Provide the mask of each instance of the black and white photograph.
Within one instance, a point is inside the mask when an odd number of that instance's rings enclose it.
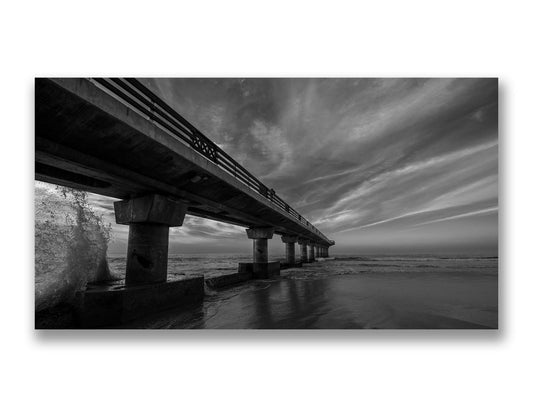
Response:
[[[274,1],[111,1],[22,0],[0,4],[2,136],[1,233],[0,406],[75,407],[253,406],[490,407],[533,405],[530,387],[533,350],[531,247],[533,151],[531,25],[533,7],[529,2],[390,0]]]
[[[265,329],[498,329],[498,78],[35,78],[35,282],[36,328]]]

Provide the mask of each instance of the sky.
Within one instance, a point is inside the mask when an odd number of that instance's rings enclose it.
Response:
[[[496,79],[243,79],[144,79],[146,84],[206,135],[337,243],[331,253],[455,253],[497,255],[498,237],[498,84]],[[170,252],[243,252],[252,249],[243,228],[188,216],[183,227],[171,229]],[[128,227],[115,225],[111,199],[92,195],[91,201],[114,225],[114,238],[109,252],[125,252]],[[271,251],[281,253],[284,248],[276,235],[270,243]]]

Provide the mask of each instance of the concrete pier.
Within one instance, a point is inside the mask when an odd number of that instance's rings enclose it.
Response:
[[[274,233],[274,228],[270,227],[258,227],[256,228],[250,228],[245,230],[249,239],[253,239],[253,264],[252,269],[254,278],[269,278],[279,274],[280,268],[280,262],[268,262],[268,240],[272,238]],[[246,268],[246,265],[241,267]]]
[[[153,194],[145,196],[122,201],[114,202],[116,223],[129,225],[129,231],[126,270],[126,285],[133,285],[163,282],[167,280],[168,243],[169,227],[182,226],[187,208],[184,204],[161,195]]]
[[[268,240],[272,239],[274,232],[274,228],[268,227],[262,227],[260,228],[254,228],[246,229],[246,232],[249,239],[253,239],[253,263],[264,263],[268,262]]]
[[[77,318],[81,327],[90,328],[117,325],[156,312],[189,303],[202,301],[204,296],[204,276],[173,277],[172,281],[167,281],[168,242],[169,228],[182,225],[187,209],[183,202],[159,194],[151,194],[114,203],[116,223],[129,225],[129,231],[125,286],[118,282],[114,285],[100,285],[88,286],[77,293]]]
[[[253,263],[240,263],[238,273],[210,278],[209,287],[221,287],[253,278],[269,278],[279,274],[280,263],[268,260],[268,241],[274,233],[285,236],[287,263],[282,266],[297,267],[294,243],[299,242],[301,260],[306,263],[317,255],[311,247],[309,258],[307,246],[310,241],[325,246],[335,244],[279,196],[227,154],[139,80],[132,78],[38,78],[35,82],[35,179],[122,200],[114,204],[116,223],[129,225],[125,284],[120,281],[120,287],[95,287],[79,290],[79,318],[87,326],[110,325],[173,306],[199,300],[203,297],[204,280],[202,276],[167,279],[169,228],[182,225],[186,213],[204,218],[246,227],[249,238],[253,239]]]
[[[315,260],[315,244],[311,242],[309,245],[309,252],[308,254],[309,258],[309,262],[314,262]]]
[[[308,241],[310,240],[298,238],[298,243],[300,246],[300,259],[302,263],[306,263],[308,262],[307,247]]]
[[[297,242],[298,238],[297,236],[283,235],[281,239],[284,244],[285,242],[286,250],[286,263],[290,265],[294,265],[296,263],[295,248],[295,243]]]

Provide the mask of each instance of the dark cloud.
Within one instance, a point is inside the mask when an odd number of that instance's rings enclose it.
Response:
[[[449,244],[456,237],[465,236],[465,244],[483,241],[486,246],[497,247],[498,163],[498,98],[497,79],[227,79],[146,79],[146,83],[210,138],[320,227],[322,231],[348,249],[372,242],[376,248],[393,246],[390,236],[404,235],[413,247],[429,240],[436,246]],[[219,244],[224,239],[242,237],[242,228],[189,217],[184,227],[175,229],[171,238],[194,244]],[[111,218],[112,210],[107,199],[98,199],[98,204]],[[480,235],[466,235],[462,229],[467,224]],[[434,230],[439,236],[427,236]]]

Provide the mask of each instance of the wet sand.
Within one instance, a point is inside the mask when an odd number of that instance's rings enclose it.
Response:
[[[498,325],[498,278],[496,273],[435,272],[369,273],[325,276],[315,275],[308,276],[304,270],[284,272],[281,279],[254,281],[224,290],[207,292],[204,303],[179,310],[172,310],[123,326],[123,328],[178,329],[214,328],[291,329],[441,329],[496,329]]]

